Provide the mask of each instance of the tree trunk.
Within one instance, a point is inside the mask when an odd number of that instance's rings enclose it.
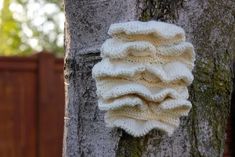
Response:
[[[65,62],[65,77],[66,99],[63,156],[67,157],[157,157],[187,157],[191,156],[200,157],[218,157],[223,155],[226,124],[231,101],[232,83],[232,56],[235,50],[235,42],[234,38],[235,34],[234,26],[235,22],[235,2],[231,0],[220,1],[216,0],[88,0],[65,0],[65,11],[66,15],[65,30],[65,47],[66,51]],[[193,72],[195,77],[194,81],[190,88],[190,100],[192,101],[193,107],[188,117],[181,118],[181,125],[170,138],[168,136],[156,130],[151,131],[148,135],[140,138],[135,138],[127,134],[120,129],[113,129],[105,127],[103,118],[104,112],[98,110],[95,83],[91,76],[92,67],[101,59],[99,49],[102,43],[108,38],[107,31],[111,23],[114,23],[135,20],[147,21],[152,19],[164,21],[177,24],[185,29],[188,40],[194,44],[196,55],[196,65]]]

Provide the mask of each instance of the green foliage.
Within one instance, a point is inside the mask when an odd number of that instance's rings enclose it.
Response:
[[[0,40],[0,55],[7,55],[5,56],[14,55],[25,55],[30,54],[31,50],[32,51],[30,47],[21,40],[20,33],[21,30],[20,23],[13,19],[12,13],[9,9],[10,1],[12,0],[6,0],[4,1],[3,2],[3,7],[0,13],[1,20],[0,21],[0,35],[1,33]]]
[[[3,6],[0,12],[0,48],[0,55],[8,56],[13,55],[18,55],[22,56],[29,55],[37,51],[48,51],[54,53],[58,56],[63,56],[63,29],[59,24],[60,17],[63,16],[62,5],[60,5],[58,0],[52,0],[48,1],[44,0],[36,0],[32,1],[22,0],[3,0]],[[36,10],[30,10],[32,6],[36,6],[39,8]],[[17,10],[21,10],[20,14]],[[12,4],[14,5],[12,8]]]

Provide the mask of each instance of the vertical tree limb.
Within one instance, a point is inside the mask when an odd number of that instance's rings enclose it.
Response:
[[[109,0],[87,1],[65,0],[66,25],[65,44],[66,51],[65,64],[66,104],[64,143],[64,157],[81,156],[90,157],[109,156],[130,157],[141,156],[145,157],[154,156],[184,157],[195,156],[203,156],[212,157],[222,156],[224,147],[225,129],[227,119],[230,106],[232,87],[232,56],[235,50],[232,46],[235,42],[234,40],[235,32],[234,28],[235,20],[235,2],[232,0],[221,1],[211,0],[190,0],[186,1],[180,0],[173,1],[169,0]],[[132,137],[118,129],[112,129],[105,127],[103,119],[103,113],[97,107],[97,101],[94,81],[91,77],[91,68],[100,60],[99,53],[99,48],[107,37],[107,30],[111,23],[121,22],[138,19],[143,21],[152,20],[161,20],[177,24],[185,29],[189,41],[193,43],[197,55],[196,66],[194,70],[195,79],[190,89],[190,99],[193,104],[193,108],[190,113],[189,117],[182,118],[180,126],[170,138],[163,133],[155,130],[150,132],[147,136],[140,138],[136,138]]]

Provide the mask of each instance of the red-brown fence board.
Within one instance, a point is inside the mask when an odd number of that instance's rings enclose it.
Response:
[[[232,134],[232,119],[233,118],[229,117],[226,131],[226,138],[224,152],[224,157],[234,157],[233,154],[233,149],[232,145],[233,147]]]
[[[56,59],[53,55],[46,53],[40,53],[31,57],[0,57],[0,157],[58,157],[62,156],[63,125],[64,109],[64,90],[63,67],[63,59]],[[233,157],[232,153],[233,147],[232,132],[234,128],[233,118],[231,118],[228,124],[227,133],[227,137],[225,147],[224,157]],[[234,108],[232,108],[232,117],[234,114]]]
[[[31,57],[22,58],[18,57],[0,57],[0,157],[57,157],[61,156],[62,152],[63,126],[64,108],[64,92],[63,69],[63,59],[57,59],[50,54],[45,53],[41,53]]]

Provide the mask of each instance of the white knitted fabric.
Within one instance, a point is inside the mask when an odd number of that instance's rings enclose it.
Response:
[[[185,64],[186,64],[191,70],[194,65],[195,55],[194,53],[192,44],[187,42],[182,42],[179,44],[175,44],[167,46],[156,46],[148,42],[144,41],[139,41],[125,42],[120,40],[114,39],[109,39],[104,42],[104,43],[101,48],[101,55],[104,59],[106,57],[114,59],[120,59],[128,61],[129,60],[137,62],[140,62],[147,59],[149,61],[146,63],[168,63],[173,61],[177,61],[181,62]]]
[[[147,22],[134,21],[130,22],[113,24],[109,27],[108,34],[116,38],[123,39],[121,40],[128,41],[147,41],[159,46],[162,45],[167,45],[180,42],[185,41],[185,33],[183,29],[175,25],[167,23],[161,22],[151,21]]]
[[[101,53],[102,61],[93,66],[92,75],[96,82],[99,109],[106,111],[105,120],[108,127],[120,127],[133,136],[142,136],[146,134],[151,130],[155,128],[159,129],[171,135],[175,129],[179,126],[181,116],[187,116],[191,108],[191,103],[187,100],[189,96],[187,86],[191,84],[193,80],[192,70],[194,66],[195,56],[194,50],[192,44],[185,41],[185,33],[183,29],[175,25],[161,22],[151,21],[147,22],[133,21],[132,22],[120,23],[111,25],[108,32],[113,38],[106,40],[101,48]]]

